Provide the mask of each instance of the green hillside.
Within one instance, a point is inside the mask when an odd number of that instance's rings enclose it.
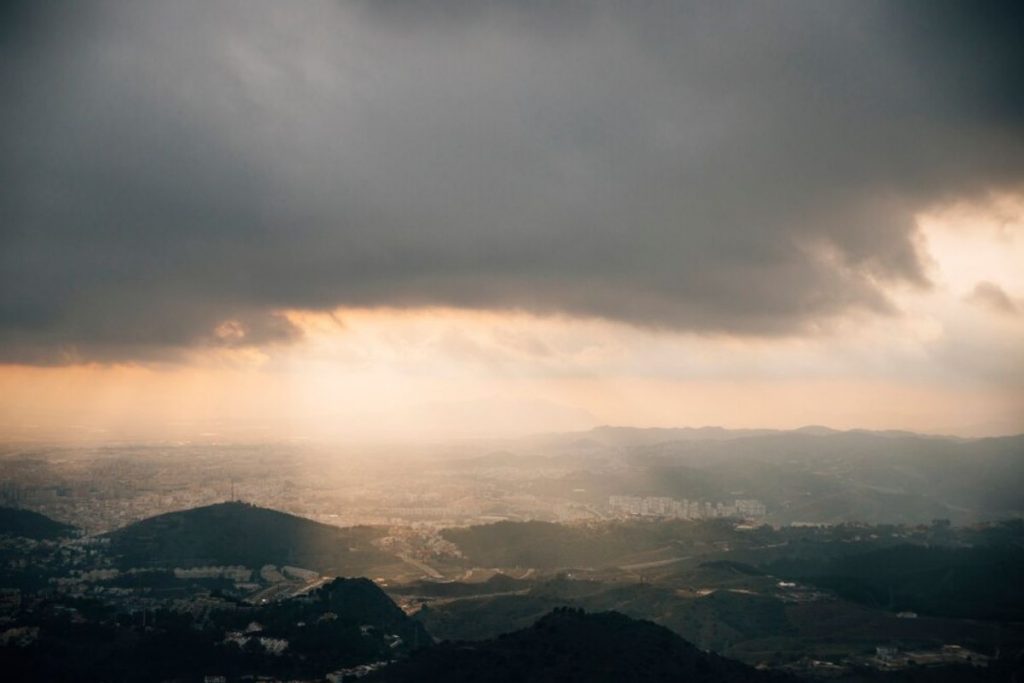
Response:
[[[686,681],[694,683],[790,680],[782,675],[756,670],[743,664],[701,651],[667,629],[647,621],[634,620],[615,612],[588,614],[578,610],[564,608],[554,610],[529,627],[491,640],[472,642],[449,642],[415,652],[409,659],[386,668],[370,680],[393,683],[444,681],[454,683],[477,681],[500,683],[575,681],[603,682]]]
[[[432,641],[422,626],[409,618],[369,579],[337,579],[302,599],[241,608],[227,601],[209,599],[210,610],[198,619],[191,613],[162,609],[149,612],[149,627],[139,628],[139,621],[123,615],[120,620],[82,619],[72,610],[51,610],[37,615],[32,625],[38,628],[38,637],[27,648],[0,644],[0,667],[5,683],[102,681],[125,683],[156,681],[201,681],[208,677],[226,676],[230,681],[259,680],[324,680],[328,672],[402,656]],[[263,642],[287,642],[283,651],[269,652]]]
[[[0,507],[0,536],[14,536],[39,540],[52,540],[73,535],[75,531],[74,527],[54,520],[41,514],[29,510],[5,507]]]
[[[325,574],[366,575],[374,567],[394,561],[392,557],[374,547],[371,542],[383,532],[371,527],[338,528],[296,516],[239,502],[230,502],[161,515],[133,524],[109,534],[112,552],[124,567],[169,566],[239,565],[258,567],[268,564],[302,566]]]
[[[1024,550],[1015,546],[963,548],[949,548],[903,545],[819,561],[788,559],[778,561],[767,566],[773,573],[805,581],[830,590],[850,600],[870,606],[896,611],[902,610],[949,617],[1019,621],[1024,620]]]

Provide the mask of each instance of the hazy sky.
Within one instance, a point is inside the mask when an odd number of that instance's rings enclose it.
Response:
[[[543,2],[535,0],[57,2],[4,2],[0,25],[0,437],[249,438],[505,434],[599,424],[883,427],[972,434],[1024,431],[1024,25],[1018,2]]]

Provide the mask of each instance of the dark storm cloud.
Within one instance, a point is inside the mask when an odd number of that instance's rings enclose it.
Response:
[[[298,333],[277,311],[291,308],[324,309],[341,305],[509,308],[604,317],[647,326],[740,334],[798,333],[853,309],[892,313],[886,287],[928,285],[914,246],[913,213],[938,202],[1020,187],[1024,179],[1024,107],[1016,80],[1022,72],[1019,14],[1010,3],[576,3],[381,0],[377,2],[8,3],[0,32],[4,106],[0,112],[0,359],[36,363],[164,357],[188,346],[290,342]]]

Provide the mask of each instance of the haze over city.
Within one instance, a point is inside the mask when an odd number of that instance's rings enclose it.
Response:
[[[1023,5],[1005,0],[293,0],[12,0],[0,6],[0,680],[16,683],[570,681],[917,683],[1024,681],[1024,39]]]

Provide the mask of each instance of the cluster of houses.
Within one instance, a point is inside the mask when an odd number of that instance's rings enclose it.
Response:
[[[765,504],[756,499],[736,499],[730,502],[716,502],[684,499],[680,500],[668,497],[614,495],[609,497],[609,509],[614,514],[630,516],[645,516],[697,520],[721,518],[754,519],[763,518],[766,514]]]

